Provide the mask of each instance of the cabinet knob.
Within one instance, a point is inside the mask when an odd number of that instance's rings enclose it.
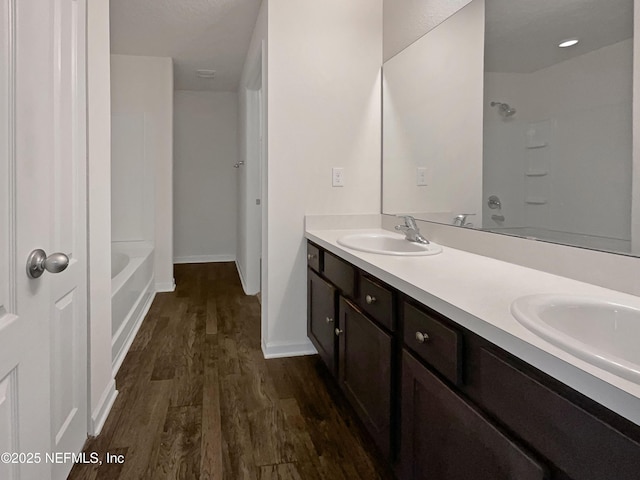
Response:
[[[416,340],[420,343],[424,343],[428,341],[430,337],[429,336],[427,333],[420,332],[416,332],[415,336]]]
[[[334,320],[332,318],[328,317],[326,317],[326,323],[329,324],[334,322]]]
[[[314,254],[309,254],[308,253],[307,258],[309,261],[314,259],[318,255]]]
[[[377,300],[375,296],[367,295],[366,295],[365,299],[366,303],[370,305],[371,304],[375,303]]]
[[[342,330],[338,328],[336,328],[335,331],[336,336],[339,336],[342,332],[343,334],[343,330]]]

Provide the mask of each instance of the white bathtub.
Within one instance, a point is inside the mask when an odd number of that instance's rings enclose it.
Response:
[[[114,376],[119,368],[145,315],[149,308],[154,295],[153,284],[154,273],[153,262],[153,246],[145,242],[112,242],[112,362]]]
[[[113,279],[121,272],[122,272],[129,262],[129,256],[124,253],[112,252],[111,265],[111,278]]]

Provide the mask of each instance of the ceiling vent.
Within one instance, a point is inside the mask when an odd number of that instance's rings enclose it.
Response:
[[[197,69],[196,72],[198,77],[206,79],[213,79],[215,76],[216,72],[215,70],[205,69]]]

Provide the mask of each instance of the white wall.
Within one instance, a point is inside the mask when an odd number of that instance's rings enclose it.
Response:
[[[111,159],[110,126],[111,122],[110,85],[109,0],[93,0],[87,4],[87,18],[88,130],[88,167],[89,293],[89,386],[91,421],[90,434],[97,435],[116,396],[115,383],[112,375],[111,348],[111,241],[110,169]]]
[[[626,40],[528,74],[487,73],[485,77],[485,178],[486,195],[500,193],[505,217],[504,227],[524,226],[584,235],[600,242],[602,238],[610,239],[611,249],[629,250],[631,209],[632,135],[632,40]],[[507,102],[518,110],[516,116],[506,121],[489,105],[491,101]],[[527,132],[536,132],[537,140],[548,145],[540,148],[527,148]],[[530,197],[547,199],[543,205],[524,204]],[[493,228],[497,225],[486,215],[485,226]],[[526,176],[525,172],[549,172],[542,176]]]
[[[151,139],[149,130],[154,117],[142,111],[131,111],[114,111],[112,115],[111,134],[111,151],[112,155],[111,170],[111,198],[112,228],[111,237],[113,242],[153,242],[155,234],[155,208],[154,204],[155,182],[155,158],[148,154]],[[124,73],[114,74],[114,97],[118,97],[126,86],[127,81]]]
[[[482,130],[484,28],[484,0],[476,0],[384,64],[383,151],[384,172],[383,185],[383,212],[397,214],[411,214],[422,219],[425,212],[452,212],[447,224],[459,213],[477,214],[471,221],[480,223],[482,198]],[[417,168],[427,168],[427,185],[417,186]]]
[[[261,175],[266,169],[267,147],[267,70],[268,66],[267,53],[267,2],[263,0],[255,26],[243,69],[238,91],[239,113],[239,145],[240,159],[245,165],[238,170],[238,223],[237,246],[237,265],[245,293],[254,294],[262,290],[262,305],[266,304],[266,282],[262,281],[260,263],[263,250],[262,240],[263,223],[266,219],[266,195],[262,196],[262,190],[266,190],[266,175]],[[262,144],[256,142],[260,128],[262,131]],[[260,205],[256,205],[256,199],[260,199]],[[261,108],[261,116],[256,112]]]
[[[384,37],[383,56],[386,61],[438,25],[467,4],[472,0],[384,0]]]
[[[238,160],[238,99],[236,92],[176,91],[174,97],[174,263],[229,261],[236,260],[236,229],[237,207],[236,178],[238,170],[232,167]]]
[[[263,350],[267,356],[288,355],[313,351],[306,334],[306,253],[304,237],[304,214],[378,213],[380,209],[380,67],[382,60],[382,1],[356,0],[345,2],[341,0],[284,0],[268,4],[268,162],[267,251],[262,253],[268,291],[265,316],[266,325],[262,332]],[[345,187],[331,188],[331,167],[344,167]]]
[[[155,275],[156,291],[172,291],[175,284],[173,277],[173,116],[173,70],[171,58],[116,55],[111,55],[112,100],[112,113],[114,121],[119,125],[122,134],[132,133],[127,127],[134,129],[136,136],[125,137],[131,142],[126,150],[132,159],[144,155],[146,169],[130,170],[132,175],[140,175],[144,178],[154,177],[153,189],[155,200],[153,209],[143,206],[136,210],[144,216],[152,214],[148,210],[153,210],[153,237],[155,253]],[[150,198],[149,192],[129,184],[135,188],[127,189],[131,195],[138,194],[138,200],[132,203],[137,205],[141,202],[146,205]],[[136,223],[128,213],[122,212],[129,221],[124,231],[132,234],[130,240],[135,235],[149,236],[148,225],[137,231],[130,232],[127,227],[131,227]],[[140,134],[144,134],[144,142],[139,142]],[[144,180],[135,183],[145,185]],[[153,174],[147,170],[153,168]]]

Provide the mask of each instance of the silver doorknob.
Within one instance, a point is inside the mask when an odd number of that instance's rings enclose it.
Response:
[[[243,165],[244,165],[245,162],[244,161],[240,161],[235,164],[234,163],[234,168],[236,168],[236,169]]]
[[[335,331],[335,335],[338,336],[343,333],[343,330],[342,330],[338,328],[336,328]]]
[[[326,323],[329,324],[334,322],[333,318],[327,317],[326,318]]]
[[[366,295],[365,299],[366,303],[370,305],[371,304],[375,303],[377,299],[376,298],[375,296],[367,295]]]
[[[65,270],[69,264],[69,258],[66,254],[58,252],[47,256],[44,250],[40,249],[37,249],[32,251],[28,258],[26,267],[28,278],[38,278],[43,274],[45,270],[51,273],[59,273]]]
[[[426,333],[420,332],[416,332],[415,336],[417,341],[420,343],[424,343],[429,340],[429,335]]]

